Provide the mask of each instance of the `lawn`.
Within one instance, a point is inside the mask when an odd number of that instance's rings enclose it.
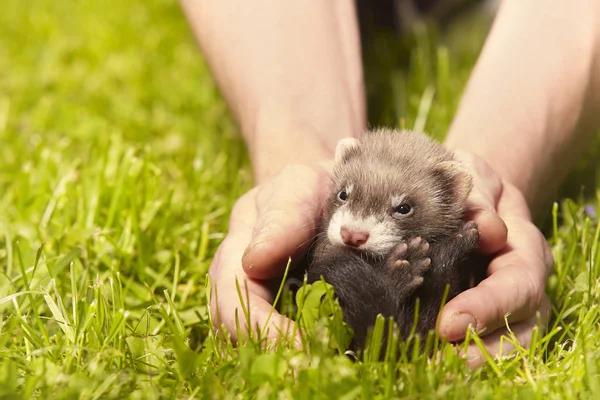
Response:
[[[330,347],[329,334],[339,328],[326,317],[315,321],[315,330],[308,333],[309,350],[299,351],[282,346],[266,351],[253,341],[237,348],[211,331],[207,306],[206,275],[212,257],[227,228],[227,216],[236,198],[252,186],[248,157],[235,124],[223,102],[175,1],[89,0],[83,2],[3,0],[0,16],[0,269],[0,399],[219,398],[390,398],[600,398],[600,230],[597,218],[595,146],[583,157],[552,209],[547,209],[544,228],[557,262],[547,289],[553,303],[553,316],[546,333],[539,332],[531,349],[519,349],[509,358],[489,362],[477,371],[470,371],[448,345],[440,344],[441,362],[435,363],[422,356],[413,360],[353,362]],[[434,27],[417,30],[403,41],[377,36],[366,46],[372,60],[367,67],[371,123],[422,128],[440,139],[446,130],[486,33],[487,22],[476,20],[445,33]]]

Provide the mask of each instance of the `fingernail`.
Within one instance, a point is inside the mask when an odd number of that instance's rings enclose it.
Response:
[[[251,242],[246,248],[241,258],[242,262],[243,262],[247,255],[249,253],[253,246],[253,245]]]
[[[248,245],[245,250],[242,256],[242,261],[244,261],[248,254],[255,248],[260,244],[261,240],[259,236],[254,236],[256,237],[253,237]]]
[[[471,314],[465,313],[455,313],[449,317],[444,327],[443,334],[448,340],[456,340],[464,338],[467,330],[470,324],[477,332],[478,330],[478,326],[477,321]]]

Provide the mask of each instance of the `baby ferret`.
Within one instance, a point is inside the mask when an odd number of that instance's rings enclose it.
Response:
[[[469,258],[478,243],[479,236],[476,224],[462,220],[466,200],[472,188],[472,177],[449,150],[424,134],[383,129],[366,133],[361,139],[342,139],[336,150],[332,192],[328,200],[307,272],[309,284],[322,278],[332,286],[342,308],[345,320],[355,333],[350,347],[356,351],[364,347],[369,329],[374,325],[378,314],[393,318],[398,325],[402,337],[406,339],[413,326],[415,306],[419,298],[419,316],[416,331],[424,340],[429,330],[434,329],[446,287],[449,284],[448,301],[466,288],[473,268]]]

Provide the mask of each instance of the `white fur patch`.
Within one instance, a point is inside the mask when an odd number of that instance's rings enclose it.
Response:
[[[379,221],[373,216],[366,218],[360,218],[355,216],[347,210],[342,207],[335,211],[331,218],[327,231],[328,238],[332,244],[339,246],[345,246],[340,232],[342,227],[344,226],[352,230],[369,232],[369,238],[366,243],[358,248],[359,250],[380,255],[384,255],[401,239],[394,232],[393,228],[384,222]]]

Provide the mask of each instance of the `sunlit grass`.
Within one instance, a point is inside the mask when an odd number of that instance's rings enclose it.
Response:
[[[548,231],[557,267],[547,289],[555,312],[547,333],[538,333],[531,350],[519,348],[510,358],[494,361],[472,373],[447,345],[440,345],[441,362],[436,363],[425,357],[378,362],[375,353],[356,363],[330,345],[344,340],[340,321],[320,317],[318,312],[304,322],[314,327],[306,335],[306,351],[294,350],[284,345],[267,351],[253,340],[237,348],[210,329],[206,273],[215,250],[226,231],[228,214],[235,199],[252,185],[244,146],[176,4],[163,0],[140,3],[91,0],[84,2],[6,0],[0,18],[0,269],[0,398],[190,398],[254,396],[258,398],[363,398],[380,397],[423,398],[570,398],[597,398],[599,390],[600,345],[599,224],[594,210],[576,192],[555,211],[555,228]],[[449,37],[433,29],[420,29],[403,43],[381,37],[367,45],[371,123],[423,128],[439,139],[445,132],[485,34],[485,24],[471,24]]]

